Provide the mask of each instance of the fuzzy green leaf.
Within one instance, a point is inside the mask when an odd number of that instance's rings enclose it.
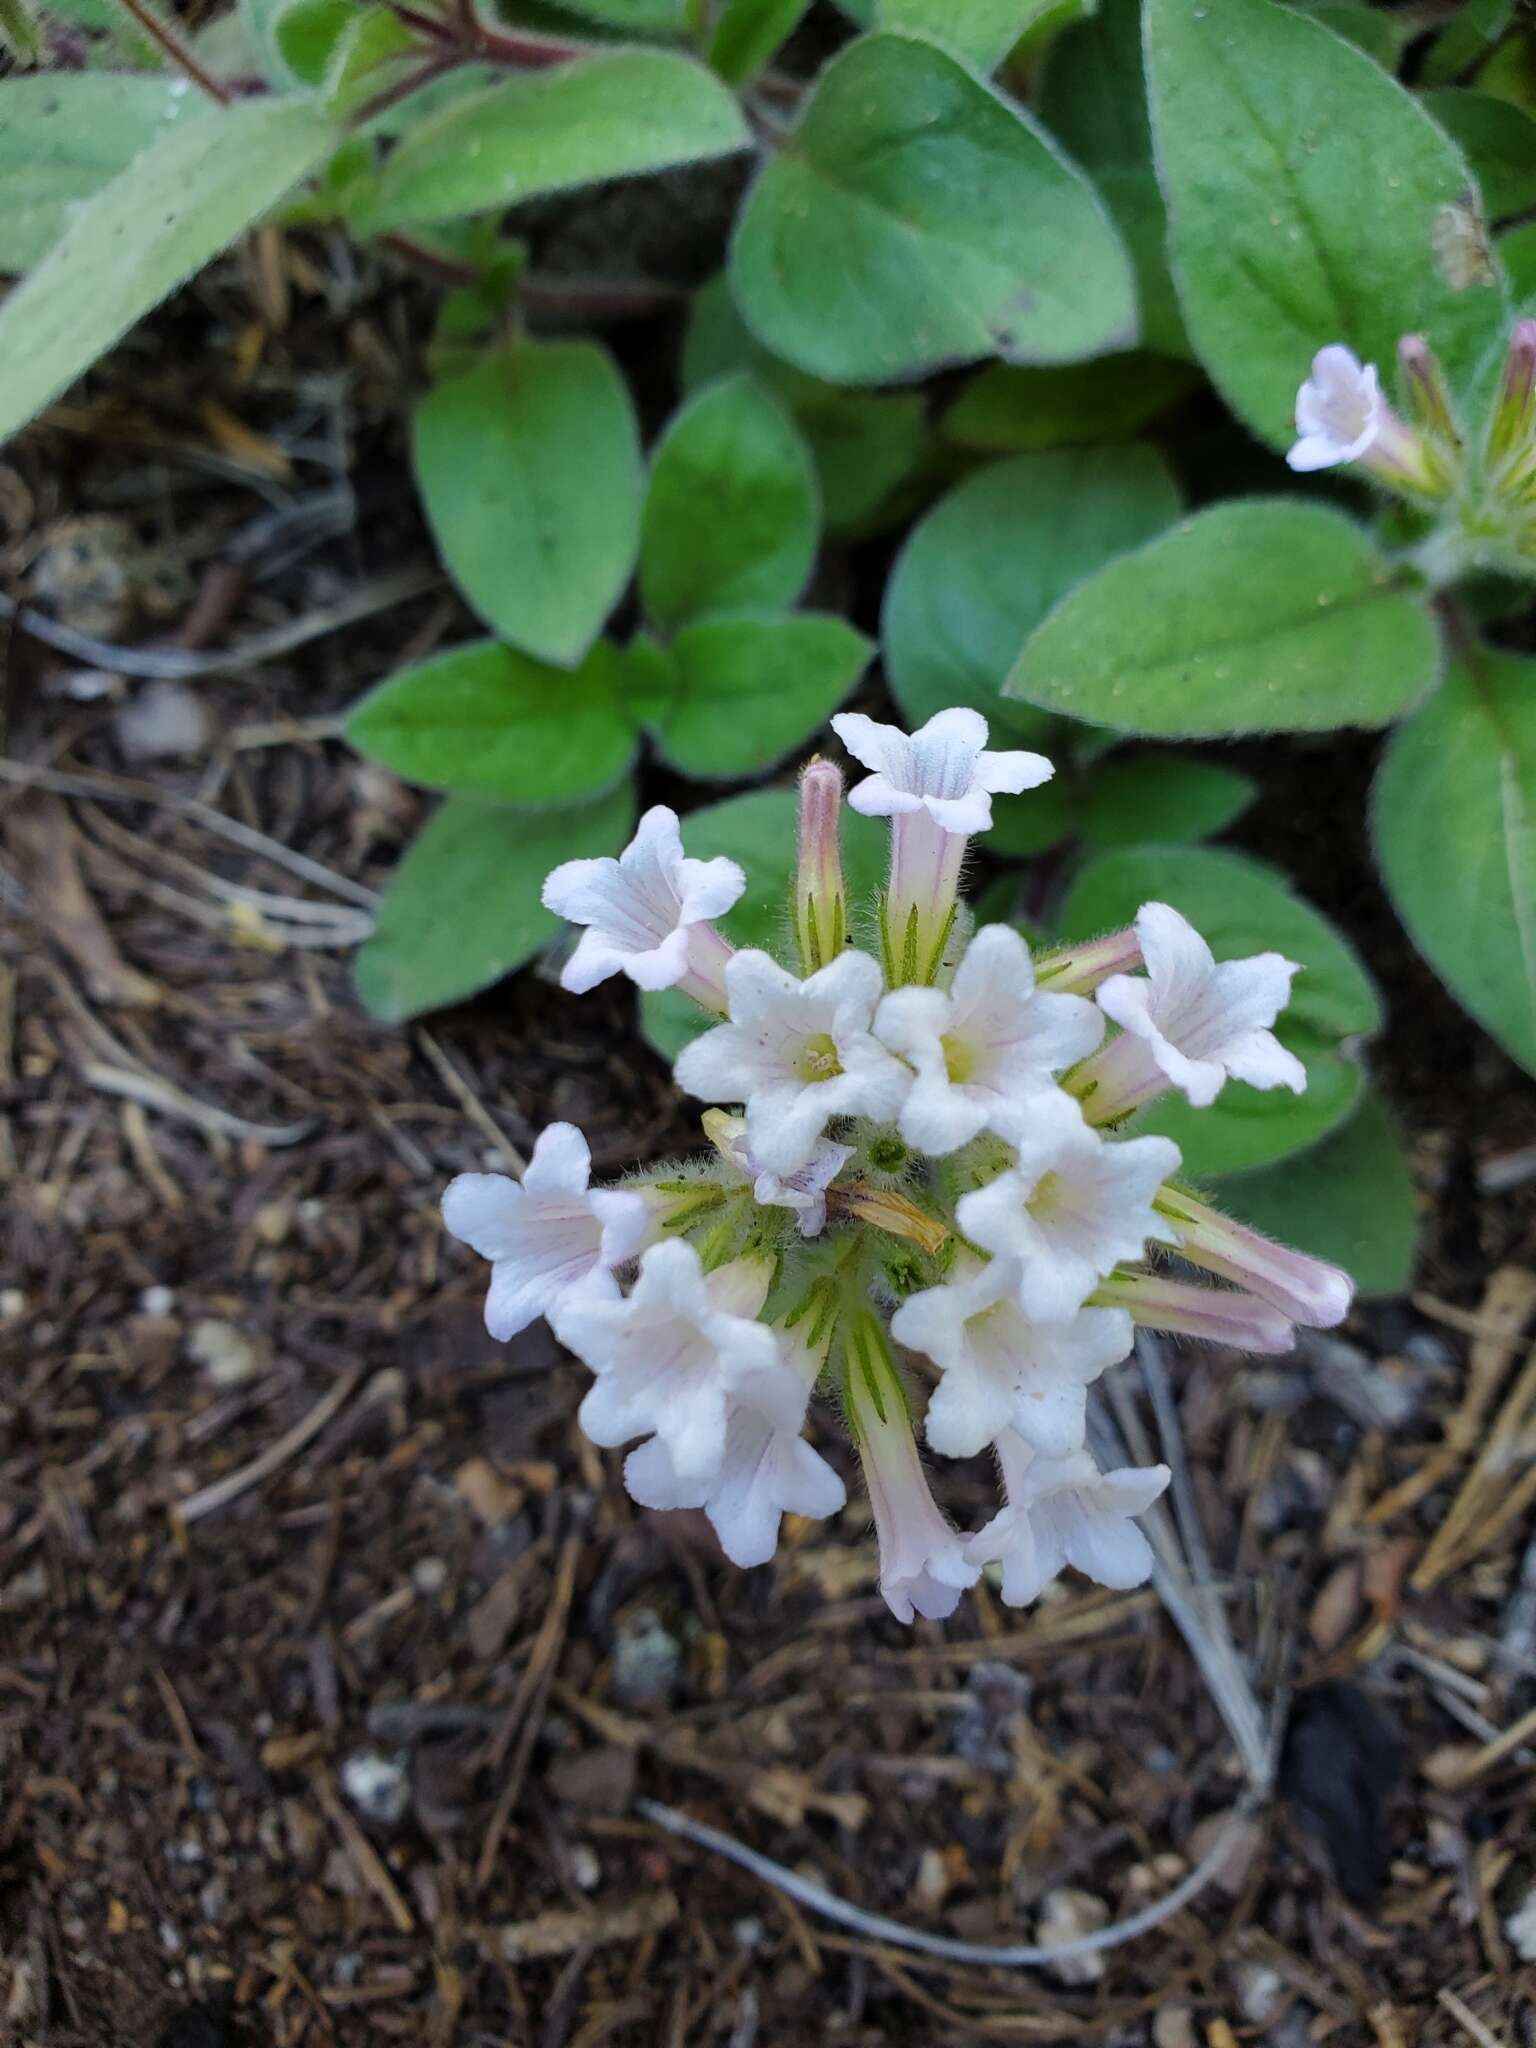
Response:
[[[532,806],[561,805],[617,783],[634,758],[638,735],[625,703],[628,666],[623,651],[600,641],[575,671],[553,668],[488,639],[454,648],[389,677],[354,706],[345,723],[346,738],[361,752],[409,780],[442,790],[485,794]]]
[[[747,146],[748,130],[734,98],[718,79],[688,58],[671,52],[637,49],[598,53],[556,68],[520,74],[453,103],[415,128],[389,158],[376,187],[355,216],[354,225],[365,234],[503,208],[546,193],[726,155]]]
[[[415,463],[425,508],[449,572],[477,612],[504,640],[541,660],[572,668],[583,659],[631,576],[638,544],[642,481],[638,431],[627,387],[608,354],[594,344],[517,342],[489,353],[471,370],[437,385],[418,406],[414,422]]]
[[[684,773],[699,778],[732,779],[759,773],[792,750],[820,727],[854,687],[873,652],[869,641],[844,621],[829,615],[762,616],[719,614],[685,626],[671,643],[676,693],[660,726],[659,743],[668,760]]]
[[[653,456],[641,530],[639,585],[649,619],[664,630],[713,611],[776,608],[793,604],[803,589],[815,556],[819,519],[814,465],[804,438],[774,398],[749,376],[737,375],[710,387],[687,402],[671,422]]]
[[[1286,499],[1235,501],[1209,508],[1090,578],[1061,602],[1027,642],[1005,686],[1005,694],[1115,730],[1187,737],[1388,724],[1430,688],[1438,671],[1440,642],[1423,599],[1394,585],[1388,563],[1368,535],[1342,515],[1316,504]]]
[[[918,376],[941,365],[998,354],[1021,361],[1068,362],[1130,342],[1135,334],[1134,288],[1125,252],[1095,193],[1020,110],[934,44],[885,31],[857,39],[827,64],[791,138],[767,163],[742,210],[733,242],[729,275],[742,314],[761,341],[792,364],[833,381],[861,384]]]
[[[1457,665],[1442,690],[1395,734],[1379,772],[1372,805],[1379,863],[1395,905],[1415,944],[1464,1005],[1526,1069],[1536,1073],[1536,660],[1480,649],[1471,664]]]

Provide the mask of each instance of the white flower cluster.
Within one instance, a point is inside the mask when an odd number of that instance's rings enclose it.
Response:
[[[799,972],[758,950],[734,951],[713,924],[746,886],[733,862],[688,859],[672,812],[653,808],[619,859],[568,862],[547,878],[546,905],[586,928],[563,974],[573,990],[622,972],[643,988],[684,987],[716,1021],[678,1056],[677,1082],[706,1103],[711,1156],[596,1190],[581,1133],[560,1123],[543,1132],[520,1186],[498,1175],[461,1175],[444,1196],[446,1226],[492,1262],[487,1325],[504,1339],[542,1313],[594,1375],[579,1416],[594,1443],[630,1449],[624,1484],[646,1507],[703,1507],[732,1560],[750,1566],[774,1555],[783,1513],[825,1518],[845,1505],[844,1482],[802,1433],[812,1393],[824,1388],[840,1406],[863,1470],[879,1537],[881,1591],[897,1618],[947,1616],[986,1565],[999,1565],[1002,1598],[1027,1603],[1068,1563],[1112,1588],[1144,1581],[1152,1556],[1134,1520],[1164,1489],[1166,1468],[1100,1473],[1084,1444],[1086,1388],[1128,1353],[1138,1323],[1264,1352],[1290,1348],[1294,1323],[1335,1324],[1351,1300],[1345,1274],[1261,1238],[1213,1211],[1176,1179],[1181,1155],[1166,1136],[1124,1134],[1136,1112],[1172,1088],[1207,1106],[1231,1075],[1259,1087],[1304,1087],[1304,1068],[1271,1032],[1297,968],[1275,953],[1220,964],[1176,909],[1148,902],[1130,930],[1034,962],[1025,940],[1004,924],[971,932],[957,890],[967,837],[991,825],[991,794],[1037,786],[1052,770],[1037,754],[989,751],[984,718],[952,708],[911,736],[853,713],[833,720],[848,751],[873,771],[850,795],[854,808],[892,820],[891,879],[872,917],[877,951],[852,948],[837,836],[842,774],[823,760],[804,771],[793,913]],[[917,1448],[909,1380],[932,1385],[921,1427],[931,1450],[956,1457],[994,1450],[1005,1503],[974,1535],[956,1531],[934,1501]],[[1158,1262],[1172,1254],[1226,1284],[1211,1288]]]

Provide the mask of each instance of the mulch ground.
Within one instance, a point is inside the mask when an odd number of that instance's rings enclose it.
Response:
[[[1381,1051],[1423,1191],[1426,1248],[1415,1294],[1362,1308],[1336,1345],[1255,1366],[1196,1347],[1169,1356],[1219,1606],[1287,1740],[1281,1787],[1197,1902],[1123,1948],[1053,1973],[937,1963],[835,1927],[637,1811],[637,1798],[678,1806],[872,1910],[971,1941],[1021,1942],[1136,1912],[1188,1872],[1245,1789],[1233,1747],[1193,1657],[1152,1591],[1114,1596],[1069,1580],[1023,1616],[977,1588],[948,1625],[898,1629],[879,1600],[866,1515],[793,1529],[774,1567],[727,1567],[702,1516],[644,1514],[574,1424],[585,1373],[540,1329],[497,1347],[479,1324],[482,1271],[441,1233],[435,1203],[452,1172],[501,1163],[554,1116],[581,1123],[605,1172],[688,1144],[690,1120],[618,994],[573,1001],[537,970],[422,1029],[375,1026],[350,992],[349,947],[423,802],[350,758],[325,723],[386,666],[462,627],[436,589],[201,691],[211,727],[186,760],[127,762],[116,713],[147,686],[13,632],[0,900],[0,2040],[73,2048],[406,2042],[440,2048],[842,2043],[1481,2044],[1536,2040],[1536,1926],[1505,1932],[1536,1883],[1531,1831],[1536,1661],[1536,1101],[1410,957],[1348,845],[1366,758],[1346,748],[1303,761],[1255,817],[1252,842],[1291,858],[1380,972],[1401,1021]],[[351,316],[345,405],[292,339],[284,379],[236,374],[248,308],[283,289],[335,319],[316,274],[261,273],[262,244],[243,269],[225,265],[105,387],[28,439],[0,471],[9,589],[49,592],[44,610],[102,641],[220,647],[317,617],[426,560],[391,432],[407,321],[394,300]],[[198,395],[176,390],[175,361],[211,323],[228,341]],[[971,1520],[991,1484],[980,1464],[939,1474],[949,1504]],[[145,556],[123,567],[102,530],[62,520],[127,518]]]

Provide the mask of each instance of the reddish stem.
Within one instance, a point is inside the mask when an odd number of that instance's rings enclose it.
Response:
[[[232,103],[233,96],[226,86],[209,73],[176,33],[154,14],[144,0],[120,0],[123,6],[143,32],[151,38],[179,70],[219,105],[227,107]]]

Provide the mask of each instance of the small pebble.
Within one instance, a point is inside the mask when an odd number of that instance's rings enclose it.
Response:
[[[229,1389],[244,1384],[254,1377],[258,1368],[257,1352],[249,1339],[231,1323],[218,1318],[204,1318],[195,1323],[187,1337],[186,1348],[188,1357],[199,1366],[216,1388]]]
[[[113,716],[112,725],[117,744],[124,757],[131,762],[183,758],[203,752],[212,734],[212,721],[202,699],[180,682],[162,680],[149,682]]]
[[[590,1892],[596,1889],[602,1878],[602,1867],[599,1857],[590,1845],[578,1842],[572,1849],[570,1859],[570,1874],[577,1888],[584,1892]]]
[[[1532,1886],[1521,1903],[1506,1919],[1504,1925],[1505,1931],[1519,1958],[1526,1963],[1536,1962],[1536,1886]]]
[[[410,1800],[406,1759],[403,1753],[356,1752],[344,1761],[341,1768],[341,1783],[348,1799],[365,1817],[381,1825],[395,1825],[403,1818]]]
[[[1201,2048],[1191,2009],[1183,2005],[1169,2005],[1158,2010],[1153,2019],[1151,2031],[1153,2048]]]
[[[449,1569],[445,1560],[439,1557],[429,1556],[416,1561],[411,1570],[412,1583],[418,1595],[427,1598],[434,1597],[442,1591],[448,1580]]]
[[[615,1695],[624,1706],[658,1706],[670,1700],[675,1690],[682,1663],[682,1647],[652,1608],[636,1608],[619,1621],[614,1648],[613,1682]]]
[[[744,1916],[733,1923],[732,1933],[738,1949],[747,1952],[754,1952],[761,1948],[766,1937],[765,1923],[758,1916]]]
[[[21,1288],[9,1287],[0,1291],[0,1322],[11,1322],[19,1320],[26,1314],[28,1307],[28,1297]]]
[[[1273,2013],[1284,1992],[1284,1980],[1279,1972],[1269,1965],[1252,1961],[1242,1961],[1233,1966],[1232,1975],[1235,1992],[1245,2018],[1255,2024],[1262,2024]]]
[[[1063,1947],[1103,1928],[1109,1922],[1110,1910],[1104,1899],[1077,1887],[1059,1887],[1047,1893],[1041,1901],[1035,1938],[1041,1947]],[[1064,1986],[1081,1987],[1101,1981],[1107,1966],[1102,1953],[1092,1952],[1044,1964],[1046,1972]]]
[[[156,1317],[166,1317],[174,1311],[176,1300],[175,1292],[163,1285],[153,1285],[142,1290],[138,1297],[138,1308],[143,1314]]]

